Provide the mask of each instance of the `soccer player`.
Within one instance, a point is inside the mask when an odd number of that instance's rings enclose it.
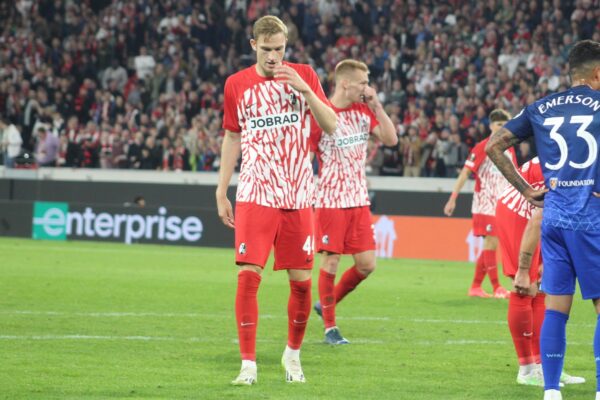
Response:
[[[543,379],[541,373],[539,347],[539,334],[545,310],[544,303],[545,295],[537,290],[541,261],[536,227],[540,220],[540,214],[513,186],[508,186],[498,200],[496,211],[496,220],[497,236],[501,247],[503,270],[504,275],[514,280],[517,275],[518,280],[527,290],[510,293],[508,308],[508,325],[514,344],[520,366],[517,377],[518,384],[543,386]],[[542,172],[539,163],[539,159],[535,158],[523,164],[519,171],[522,177],[534,187],[542,188],[544,184]]]
[[[495,210],[498,198],[507,185],[507,181],[494,166],[486,155],[484,150],[489,138],[486,138],[473,147],[464,166],[456,180],[455,186],[444,208],[445,215],[452,216],[456,206],[456,198],[472,172],[476,179],[472,205],[473,234],[484,237],[483,250],[477,260],[473,282],[468,292],[469,297],[492,297],[482,289],[481,285],[487,272],[493,287],[493,296],[497,298],[508,298],[509,292],[499,284],[496,257],[497,246]],[[491,133],[497,132],[510,118],[510,114],[503,109],[494,109],[489,116]],[[517,159],[513,148],[505,152],[506,159],[515,164]]]
[[[541,276],[540,236],[542,212],[531,204],[513,186],[508,186],[498,201],[496,212],[498,238],[502,252],[503,273],[513,281],[513,287],[525,288],[518,291],[514,290],[510,293],[508,309],[508,324],[520,365],[517,377],[517,384],[543,386],[543,380],[539,347],[539,336],[545,310],[544,302],[545,296],[537,287]],[[539,189],[544,187],[543,174],[537,157],[521,165],[519,173],[532,187]],[[563,372],[559,382],[566,384],[577,384],[586,382],[584,378],[569,375]]]
[[[337,115],[338,126],[333,135],[323,135],[319,128],[312,133],[311,141],[319,162],[319,178],[315,204],[316,214],[316,250],[322,254],[318,285],[320,301],[315,304],[315,310],[322,316],[325,327],[325,342],[335,345],[349,343],[339,332],[335,318],[335,307],[346,295],[357,287],[375,268],[375,242],[365,168],[366,164],[367,145],[371,132],[388,147],[398,143],[395,127],[378,99],[376,91],[369,85],[369,71],[367,65],[356,60],[346,59],[337,64],[335,70],[335,88],[330,100]],[[338,283],[334,285],[341,254],[352,254],[355,264],[344,273]]]
[[[282,357],[287,382],[305,382],[299,355],[311,306],[311,271],[313,263],[314,230],[312,204],[314,197],[314,185],[309,144],[311,115],[325,132],[334,132],[336,125],[336,114],[330,107],[316,74],[310,66],[283,62],[287,40],[287,28],[279,18],[266,15],[255,22],[250,43],[257,56],[256,64],[230,76],[225,83],[224,94],[225,99],[223,125],[225,132],[222,146],[221,165],[216,197],[219,215],[225,225],[235,229],[236,262],[239,267],[235,309],[242,364],[240,375],[231,383],[235,385],[253,385],[257,380],[256,353],[255,349],[258,314],[257,294],[262,272],[272,247],[275,253],[274,270],[287,270],[291,289],[288,306],[288,341]],[[235,221],[231,204],[227,197],[227,189],[241,150],[242,159],[237,188]]]
[[[600,131],[600,43],[588,40],[577,42],[568,55],[572,87],[565,91],[549,95],[527,106],[502,129],[493,134],[486,148],[487,153],[511,184],[531,203],[544,209],[542,227],[542,255],[544,262],[544,271],[541,288],[546,294],[546,310],[541,332],[540,346],[545,387],[544,400],[562,399],[559,384],[566,348],[566,325],[572,303],[577,277],[583,299],[592,299],[598,314],[600,314],[600,218],[598,143]],[[535,138],[547,190],[534,189],[518,173],[514,166],[503,157],[503,151],[530,136]],[[597,374],[600,374],[600,323],[597,323],[594,339],[594,352]],[[515,285],[517,291],[527,290],[525,286]],[[596,399],[600,400],[600,386],[597,386]]]

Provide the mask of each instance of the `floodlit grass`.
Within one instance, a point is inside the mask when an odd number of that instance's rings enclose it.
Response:
[[[542,399],[541,388],[517,386],[515,380],[518,366],[505,320],[507,300],[471,299],[465,295],[474,270],[471,264],[408,260],[379,260],[378,270],[338,306],[338,325],[352,344],[335,348],[322,344],[322,322],[312,314],[301,355],[307,381],[306,385],[286,385],[279,361],[286,342],[288,285],[286,274],[266,269],[259,294],[260,319],[257,349],[260,381],[253,388],[229,386],[240,367],[233,310],[236,276],[232,250],[81,242],[43,242],[4,238],[0,242],[0,399],[104,399],[108,398],[211,399]],[[565,400],[594,398],[595,374],[592,347],[595,319],[593,307],[577,298],[568,327],[567,371],[588,378],[587,384],[563,388]],[[317,297],[317,269],[313,273],[313,298]],[[343,259],[343,268],[349,266],[350,259]]]

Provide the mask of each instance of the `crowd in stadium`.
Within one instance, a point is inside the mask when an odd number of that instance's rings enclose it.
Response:
[[[5,164],[16,161],[24,150],[34,155],[39,166],[210,171],[218,170],[222,134],[223,83],[228,75],[254,63],[250,41],[253,21],[267,13],[279,15],[289,29],[287,60],[311,64],[317,70],[326,93],[331,93],[335,64],[348,57],[364,61],[370,68],[371,83],[397,128],[400,139],[398,146],[386,147],[373,140],[368,155],[368,170],[371,174],[452,177],[458,174],[471,147],[488,133],[488,112],[497,107],[515,114],[525,105],[549,93],[568,88],[566,56],[575,41],[585,39],[600,41],[600,8],[596,0],[493,1],[340,0],[229,0],[225,1],[153,0],[74,1],[66,0],[0,2],[0,18],[3,22],[0,42],[0,125]],[[523,142],[517,153],[521,160],[529,158],[530,146]]]

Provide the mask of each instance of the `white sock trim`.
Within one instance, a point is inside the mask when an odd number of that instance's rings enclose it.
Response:
[[[255,369],[257,368],[256,361],[250,360],[242,360],[242,369],[249,367]]]

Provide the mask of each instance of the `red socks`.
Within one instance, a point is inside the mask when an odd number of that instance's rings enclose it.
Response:
[[[290,286],[291,290],[288,305],[288,346],[294,350],[300,349],[304,336],[311,307],[311,279],[303,281],[290,281]]]
[[[481,287],[481,286],[486,274],[486,270],[484,262],[484,252],[482,252],[478,258],[476,262],[474,277],[472,285],[472,287]]]
[[[545,300],[546,294],[539,292],[534,299],[533,297],[532,310],[533,308],[533,323],[532,350],[532,354],[535,359],[535,363],[541,363],[540,352],[540,335],[541,329],[545,314]]]
[[[320,301],[322,310],[322,316],[324,323],[326,329],[336,326],[335,315],[335,309],[336,301],[334,291],[335,274],[331,274],[320,268],[319,275],[318,288]]]
[[[499,286],[498,273],[496,255],[496,250],[483,250],[482,254],[483,260],[484,268],[489,276],[494,290],[496,290]]]
[[[258,308],[257,293],[261,281],[261,277],[257,272],[246,270],[238,272],[238,284],[236,296],[235,307],[236,316],[241,359],[255,361],[256,359],[256,332],[258,320]]]
[[[362,275],[355,266],[353,266],[345,272],[342,276],[340,280],[335,287],[334,293],[335,299],[336,304],[340,302],[347,294],[354,290],[359,283],[367,277]]]
[[[508,310],[508,324],[520,365],[526,365],[535,363],[535,359],[533,351],[534,338],[533,307],[534,298],[527,296],[522,296],[512,292],[510,294]],[[539,356],[539,341],[537,344]]]

